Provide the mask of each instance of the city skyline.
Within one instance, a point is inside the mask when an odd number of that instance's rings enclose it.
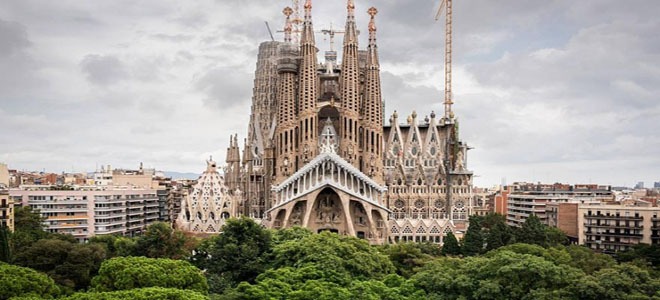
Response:
[[[0,160],[13,169],[58,171],[88,171],[97,164],[133,168],[140,163],[163,170],[201,173],[210,154],[223,164],[230,133],[244,139],[249,115],[257,46],[270,38],[263,22],[268,21],[277,40],[285,18],[280,12],[291,1],[209,1],[195,4],[171,2],[51,3],[19,1],[0,4],[0,64],[11,73],[0,75],[0,134],[6,141],[0,152]],[[660,38],[655,34],[660,27],[651,7],[660,5],[652,1],[639,1],[645,5],[623,7],[616,1],[600,1],[529,3],[466,0],[454,2],[454,109],[461,126],[462,138],[472,146],[469,169],[474,170],[476,187],[515,181],[595,183],[631,186],[641,180],[649,187],[658,179],[660,140],[659,136]],[[443,75],[443,22],[433,20],[439,1],[356,1],[361,48],[366,44],[366,10],[373,5],[380,10],[376,16],[386,123],[394,109],[403,117],[412,113],[409,107],[417,107],[419,116],[441,111]],[[345,16],[345,2],[314,2],[314,29],[341,28],[345,19],[328,16]],[[319,56],[329,48],[327,38],[318,32]]]

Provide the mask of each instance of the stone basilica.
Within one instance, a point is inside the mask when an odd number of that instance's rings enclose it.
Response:
[[[267,41],[260,45],[255,74],[250,122],[247,137],[241,151],[237,136],[232,136],[227,155],[224,179],[227,196],[234,200],[232,216],[248,215],[270,228],[302,226],[316,232],[326,230],[365,239],[374,244],[390,242],[410,241],[442,243],[443,237],[450,231],[460,237],[465,230],[472,207],[472,172],[467,170],[466,157],[468,146],[459,139],[457,121],[447,104],[443,117],[431,112],[429,117],[420,118],[413,110],[409,116],[401,117],[396,112],[384,123],[379,61],[376,37],[375,8],[369,8],[368,43],[365,51],[359,48],[353,0],[348,1],[341,59],[338,63],[336,51],[325,51],[325,62],[318,62],[312,18],[312,2],[306,0],[299,42],[292,42],[292,9],[285,8],[284,41]],[[182,213],[195,217],[194,210]]]

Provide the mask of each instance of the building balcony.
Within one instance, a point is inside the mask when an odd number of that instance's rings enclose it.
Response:
[[[126,206],[122,205],[122,206],[104,207],[95,207],[94,210],[97,211],[114,211],[125,210],[126,208]]]
[[[59,212],[87,212],[88,209],[86,208],[39,208],[40,213]]]
[[[55,221],[62,220],[86,220],[88,219],[88,215],[76,215],[70,216],[62,215],[60,216],[51,216],[47,218],[47,221],[51,221],[51,220]]]
[[[639,230],[641,230],[644,228],[641,226],[635,226],[617,225],[597,224],[587,224],[589,223],[583,225],[586,227],[603,228],[626,229]]]
[[[47,226],[48,229],[75,229],[79,228],[80,229],[87,228],[88,226],[88,224],[83,224],[67,223],[64,223],[55,225],[54,224],[48,225]]]
[[[642,238],[644,234],[638,233],[620,233],[622,232],[616,233],[612,232],[606,233],[604,232],[598,233],[591,231],[585,231],[584,233],[588,236],[603,236],[622,237],[627,237]]]
[[[127,215],[132,216],[139,215],[143,215],[144,213],[144,211],[140,210],[134,210],[130,211],[130,210],[126,212]]]
[[[642,221],[644,217],[640,216],[636,216],[638,217],[632,216],[622,216],[608,215],[610,216],[604,215],[589,215],[585,213],[584,217],[588,219],[602,219],[621,220],[633,220]]]
[[[122,228],[117,228],[102,230],[95,230],[95,234],[98,235],[102,235],[118,233],[122,233],[126,230],[125,227],[120,227]]]

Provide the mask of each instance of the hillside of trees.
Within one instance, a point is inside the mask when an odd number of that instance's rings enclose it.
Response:
[[[503,216],[494,214],[470,219],[471,226],[460,242],[451,234],[445,238],[445,246],[411,243],[373,246],[359,239],[326,232],[315,234],[303,228],[266,230],[248,218],[230,219],[223,229],[223,234],[206,238],[196,238],[170,228],[169,224],[157,223],[149,226],[143,236],[133,238],[110,236],[97,237],[85,244],[79,244],[70,236],[49,234],[43,230],[40,216],[26,208],[17,208],[16,213],[16,232],[0,229],[0,299],[313,299],[318,300],[333,299],[571,299],[660,299],[660,247],[641,244],[632,250],[612,256],[596,253],[584,247],[566,244],[567,238],[558,230],[542,224],[533,216],[520,229],[507,226]]]

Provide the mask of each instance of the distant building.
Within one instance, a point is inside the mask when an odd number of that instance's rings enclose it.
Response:
[[[641,181],[637,183],[634,188],[637,189],[644,189],[644,182]]]
[[[614,199],[613,193],[608,186],[588,185],[570,185],[557,183],[553,184],[545,184],[515,183],[507,200],[507,224],[514,226],[521,226],[530,215],[536,215],[542,222],[547,224],[546,207],[547,203],[594,203],[609,202]]]
[[[656,182],[654,182],[654,188],[658,189],[659,187],[660,189],[660,181]]]
[[[141,234],[149,224],[156,222],[159,218],[158,199],[155,189],[126,186],[77,186],[70,190],[52,190],[58,186],[30,185],[25,185],[18,188],[9,190],[10,197],[15,200],[15,203],[24,206],[29,206],[38,211],[46,218],[45,224],[48,231],[53,233],[70,234],[80,241],[87,241],[91,236],[113,234],[118,235],[133,236]]]
[[[14,208],[13,201],[9,197],[8,189],[9,187],[9,174],[7,166],[4,164],[0,164],[0,227],[5,226],[11,231],[15,230],[14,229]]]
[[[579,239],[579,243],[595,250],[606,252],[613,252],[626,250],[635,245],[640,243],[660,245],[660,207],[646,206],[636,206],[639,205],[649,205],[642,202],[635,205],[588,205],[580,204],[578,207],[577,217]]]

